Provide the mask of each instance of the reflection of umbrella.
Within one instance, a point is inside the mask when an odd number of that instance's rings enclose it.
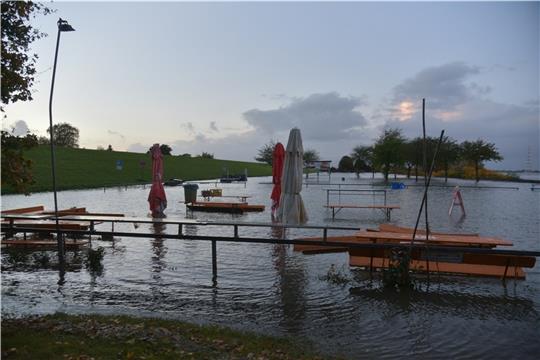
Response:
[[[271,194],[272,204],[271,208],[272,212],[272,215],[274,215],[279,205],[281,193],[281,179],[283,171],[284,160],[285,154],[285,150],[282,144],[278,142],[275,147],[273,152],[272,169],[272,183],[274,184],[273,189]]]
[[[164,213],[163,212],[167,206],[167,202],[165,193],[162,182],[163,174],[163,166],[162,155],[159,144],[154,144],[151,149],[152,161],[152,176],[153,176],[151,189],[148,198],[149,203],[151,212],[153,217],[163,217]]]
[[[287,146],[283,171],[281,182],[283,192],[280,199],[279,207],[277,211],[278,219],[283,223],[301,224],[308,220],[307,214],[300,194],[302,188],[303,160],[303,149],[301,135],[299,129],[293,128],[290,132],[289,138]]]

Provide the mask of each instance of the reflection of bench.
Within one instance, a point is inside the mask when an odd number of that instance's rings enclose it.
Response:
[[[332,218],[334,219],[336,214],[341,210],[345,208],[346,209],[378,209],[384,212],[387,219],[390,220],[391,214],[392,209],[400,209],[400,205],[356,205],[336,204],[331,204],[323,206],[332,209]]]

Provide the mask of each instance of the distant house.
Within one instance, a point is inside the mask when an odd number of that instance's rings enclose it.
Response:
[[[331,162],[333,161],[327,160],[319,160],[315,161],[305,162],[305,168],[312,169],[316,169],[318,173],[319,172],[330,172],[331,170]]]

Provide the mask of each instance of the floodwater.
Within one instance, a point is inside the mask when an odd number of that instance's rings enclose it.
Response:
[[[200,323],[211,323],[267,334],[291,337],[308,342],[323,353],[351,358],[395,358],[407,356],[418,358],[538,358],[540,346],[540,266],[527,270],[527,280],[502,283],[500,279],[432,275],[429,284],[423,275],[415,275],[416,289],[409,292],[385,291],[379,278],[370,279],[363,270],[349,269],[347,254],[301,255],[285,245],[218,243],[218,277],[216,287],[212,283],[210,242],[205,241],[117,238],[114,242],[93,240],[92,247],[105,247],[104,271],[101,276],[92,275],[84,268],[67,272],[64,285],[58,285],[58,272],[49,269],[29,270],[6,266],[9,254],[2,252],[2,315],[16,316],[57,312],[79,313],[128,314],[142,316],[158,316]],[[470,188],[474,182],[450,180],[449,185],[461,185],[467,215],[461,218],[459,207],[448,217],[453,187],[432,187],[429,193],[430,229],[438,231],[478,233],[512,240],[516,249],[540,250],[540,191],[530,191],[530,184],[481,181],[480,185],[510,188]],[[124,213],[128,216],[148,216],[148,187],[132,187],[59,192],[59,207],[86,206],[89,211]],[[269,178],[250,178],[247,184],[219,184],[225,195],[250,195],[249,203],[267,205],[266,212],[241,215],[206,213],[186,213],[182,187],[166,188],[169,203],[166,212],[169,218],[189,218],[214,221],[270,222]],[[375,210],[344,209],[332,220],[331,212],[325,209],[327,186],[309,185],[302,193],[312,225],[322,224],[357,227],[374,227],[385,221],[383,213]],[[393,211],[391,223],[414,227],[423,187],[412,186],[401,190],[388,190],[388,204],[399,204],[402,209]],[[52,209],[52,193],[41,193],[30,196],[2,196],[2,209],[42,204]],[[357,184],[346,188],[367,188],[372,176],[357,179],[353,174],[333,174],[332,183]],[[323,280],[332,265],[352,280],[340,286]],[[341,195],[341,203],[378,204],[383,200],[373,195],[359,197]],[[142,224],[136,229],[131,225],[117,225],[115,230],[177,232],[177,227],[155,228]],[[194,234],[227,234],[228,229],[188,226],[185,231]],[[250,228],[239,234],[266,237],[274,236],[267,228]],[[288,238],[307,234],[298,230],[288,232]],[[214,184],[202,184],[199,189],[213,188]],[[444,185],[442,180],[434,179],[433,185]],[[399,179],[408,184],[415,184],[414,180]],[[327,181],[327,176],[321,176],[320,181]]]

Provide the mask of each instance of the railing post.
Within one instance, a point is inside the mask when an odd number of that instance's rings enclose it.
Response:
[[[239,237],[238,232],[238,225],[234,225],[234,237],[237,238]]]
[[[179,237],[183,237],[183,224],[178,224],[178,235]]]
[[[212,240],[212,276],[212,280],[215,284],[217,281],[217,262],[216,245],[216,241],[214,240]]]
[[[327,242],[325,241],[327,241],[327,233],[328,229],[325,227],[323,230],[323,241]]]

